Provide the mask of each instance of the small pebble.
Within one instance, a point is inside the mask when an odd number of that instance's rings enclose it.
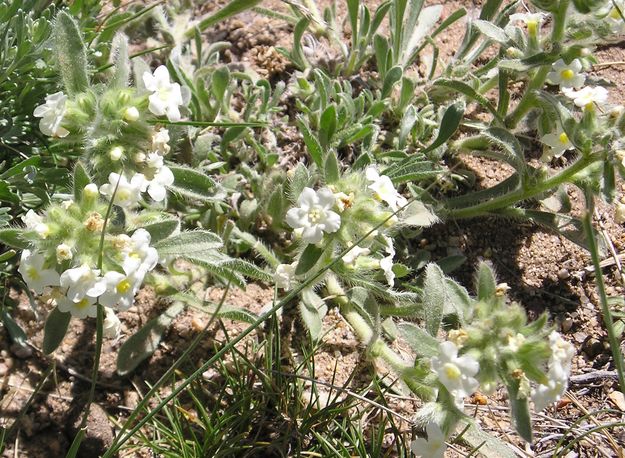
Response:
[[[10,350],[14,356],[15,356],[20,359],[24,359],[29,358],[32,354],[32,350],[30,347],[21,345],[15,343],[11,345]]]
[[[570,331],[572,329],[573,325],[573,320],[571,317],[567,317],[562,321],[561,326],[562,332],[566,333]]]
[[[564,268],[559,270],[557,275],[560,280],[565,280],[569,278],[570,278],[570,274],[568,270]]]

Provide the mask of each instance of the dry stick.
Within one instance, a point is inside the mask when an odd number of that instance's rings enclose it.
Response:
[[[571,384],[583,384],[590,383],[607,379],[611,379],[618,380],[618,375],[616,371],[608,371],[602,370],[589,373],[571,376],[569,380]]]
[[[600,232],[606,243],[612,256],[612,258],[620,275],[621,284],[625,286],[625,276],[621,262],[621,257],[617,252],[612,241],[611,237],[607,231],[603,220],[595,208],[594,214],[600,228]]]
[[[600,427],[603,425],[593,416],[595,415],[590,415],[588,410],[582,405],[577,396],[570,392],[567,392],[567,396],[583,414],[587,416],[596,426]],[[620,448],[608,429],[602,429],[601,432],[606,438],[619,458],[623,458],[622,449]]]

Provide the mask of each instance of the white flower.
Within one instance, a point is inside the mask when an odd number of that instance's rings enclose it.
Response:
[[[570,64],[566,64],[563,59],[560,59],[552,65],[552,70],[547,77],[550,83],[561,86],[559,88],[580,88],[584,83],[586,78],[585,74],[581,73],[582,68],[582,62],[578,59],[574,59]]]
[[[611,1],[608,5],[612,6],[605,18],[606,23],[610,26],[611,31],[616,34],[621,34],[625,29],[625,22],[622,17],[621,12],[625,12],[625,2],[619,1],[614,2],[618,5],[618,10]]]
[[[367,187],[374,192],[376,199],[386,202],[393,211],[397,211],[399,207],[403,207],[408,201],[398,193],[389,177],[385,175],[380,175],[374,166],[368,166],[365,172],[367,180],[373,182]]]
[[[383,236],[386,243],[386,248],[387,256],[380,260],[380,267],[384,272],[387,281],[390,287],[394,287],[395,274],[392,269],[393,267],[393,259],[396,253],[393,244],[393,240],[387,236]]]
[[[335,205],[335,199],[331,190],[327,188],[323,188],[315,192],[312,188],[305,187],[298,198],[297,203],[298,207],[290,209],[287,213],[286,218],[287,223],[295,229],[302,229],[302,238],[305,242],[315,244],[321,242],[324,232],[333,233],[339,230],[341,224],[341,220],[340,216],[330,209]]]
[[[45,286],[58,286],[60,279],[59,274],[53,269],[48,269],[44,268],[45,259],[43,255],[39,253],[34,253],[27,249],[22,252],[20,264],[18,271],[22,276],[28,287],[38,294],[42,294]]]
[[[573,90],[569,88],[563,88],[562,90],[565,95],[573,100],[574,104],[579,107],[584,109],[586,111],[590,111],[594,110],[595,105],[603,105],[607,100],[608,96],[608,92],[604,87],[598,86],[594,87],[586,86],[578,91]]]
[[[103,325],[103,335],[108,338],[114,339],[118,338],[121,332],[121,323],[119,319],[111,308],[105,307],[105,317]]]
[[[150,196],[154,201],[159,202],[165,199],[166,195],[166,187],[172,185],[174,182],[174,176],[170,169],[166,166],[162,166],[150,181],[146,180],[143,182],[142,191],[147,191]]]
[[[27,229],[35,231],[42,239],[48,238],[50,231],[49,226],[43,222],[43,218],[31,209],[26,214],[22,216],[22,220],[24,223]]]
[[[147,90],[153,92],[149,97],[149,109],[154,115],[159,116],[167,115],[168,120],[171,122],[180,121],[181,115],[178,107],[184,104],[180,84],[171,82],[169,73],[166,67],[162,65],[155,70],[153,74],[146,72],[143,75],[143,81]]]
[[[169,153],[170,149],[169,143],[170,139],[169,132],[167,128],[160,128],[152,137],[152,148],[157,152],[162,155],[166,155]]]
[[[361,255],[365,256],[371,253],[368,248],[362,248],[358,246],[353,246],[349,252],[342,257],[342,261],[349,267],[355,267],[356,261]]]
[[[296,264],[281,264],[277,266],[276,271],[274,275],[274,280],[276,287],[287,290],[291,289],[291,287],[295,274]]]
[[[83,195],[88,198],[92,199],[96,198],[99,194],[97,185],[94,183],[88,183],[83,189]]]
[[[64,297],[57,300],[58,308],[61,312],[69,312],[73,316],[77,318],[96,317],[97,313],[97,306],[93,297],[86,296],[81,299],[74,301]]]
[[[109,183],[105,184],[100,187],[100,193],[110,198],[114,194],[113,202],[118,205],[127,208],[136,205],[140,198],[140,194],[145,185],[145,178],[143,174],[135,174],[129,182],[125,176],[112,172],[109,176]]]
[[[158,253],[156,249],[150,246],[151,237],[148,231],[142,228],[138,228],[128,240],[122,250],[124,257],[122,265],[124,271],[128,276],[137,271],[145,273],[154,269],[158,261]]]
[[[140,268],[129,274],[124,274],[114,271],[110,271],[105,274],[103,278],[106,284],[106,290],[99,298],[101,304],[106,307],[112,307],[117,306],[121,310],[126,310],[131,307],[134,301],[134,297],[138,291],[143,280],[144,273]]]
[[[162,168],[164,166],[163,157],[159,154],[156,152],[152,152],[147,155],[145,161],[146,165],[150,168],[158,170]]]
[[[540,12],[538,13],[518,13],[510,15],[510,23],[523,22],[527,27],[529,35],[536,36],[541,24],[549,15],[544,13]]]
[[[62,262],[66,260],[69,260],[73,258],[72,247],[67,244],[63,243],[60,243],[56,248],[56,254],[57,262],[61,263]]]
[[[41,118],[39,125],[41,132],[46,135],[56,137],[65,137],[69,134],[68,130],[61,126],[65,113],[65,108],[67,97],[63,92],[59,92],[46,96],[46,101],[44,105],[41,105],[35,108],[33,116]]]
[[[463,399],[474,392],[478,387],[480,383],[473,377],[479,372],[479,364],[474,358],[468,355],[458,356],[458,349],[453,342],[448,341],[441,343],[439,356],[431,358],[431,366],[434,372],[439,376],[439,380],[454,398],[457,408],[462,410],[463,404]]]
[[[537,413],[543,410],[550,404],[559,400],[564,394],[568,385],[568,378],[571,368],[572,359],[575,353],[573,345],[563,339],[561,335],[553,330],[549,336],[549,343],[552,351],[549,362],[548,376],[548,380],[547,384],[539,384],[532,393],[532,397]]]
[[[427,439],[421,438],[415,439],[411,444],[411,450],[417,457],[430,458],[443,458],[446,448],[445,437],[439,425],[433,422],[431,422],[426,425]]]
[[[550,150],[545,152],[540,160],[547,162],[553,157],[560,158],[565,151],[575,148],[574,147],[566,133],[562,130],[557,130],[557,131],[547,134],[541,137],[541,142],[550,147]]]
[[[91,269],[88,265],[84,264],[76,268],[68,269],[60,275],[60,285],[64,288],[68,288],[66,295],[69,300],[75,303],[79,302],[87,296],[91,298],[96,298],[106,291],[106,284],[103,278],[99,275],[100,271],[97,269]]]

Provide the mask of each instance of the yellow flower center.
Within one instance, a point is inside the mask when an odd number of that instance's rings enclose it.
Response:
[[[612,9],[609,14],[609,16],[610,18],[618,20],[621,19],[621,15],[618,10],[617,8],[612,8]]]
[[[309,211],[308,216],[311,223],[314,224],[318,223],[322,217],[322,213],[320,209],[318,208],[314,208]]]
[[[568,80],[572,79],[575,75],[574,71],[570,69],[566,69],[561,71],[561,75],[562,79],[567,80]]]
[[[32,266],[27,269],[27,272],[31,279],[35,280],[39,280],[40,279],[40,275],[38,270],[34,267]]]
[[[568,144],[569,140],[569,139],[566,133],[564,132],[562,132],[559,136],[559,141],[564,145]]]
[[[125,294],[131,287],[131,285],[127,278],[118,283],[116,289],[119,294]]]
[[[80,301],[75,303],[75,307],[79,309],[82,309],[87,307],[90,305],[88,299],[86,298],[84,298]]]
[[[584,106],[584,110],[587,111],[594,111],[594,104],[593,102],[589,102]]]
[[[461,372],[459,368],[454,364],[450,363],[446,363],[444,367],[444,372],[448,378],[452,380],[456,380],[460,378],[461,376]]]
[[[534,20],[530,20],[528,21],[527,22],[527,26],[529,35],[534,36],[536,36],[538,32],[538,21]]]
[[[126,189],[118,189],[117,192],[117,199],[121,201],[124,201],[129,199],[130,197],[130,191]]]

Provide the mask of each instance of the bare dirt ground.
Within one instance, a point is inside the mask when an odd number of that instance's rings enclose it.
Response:
[[[521,443],[508,421],[508,402],[502,390],[467,408],[467,412],[476,415],[485,430],[516,446],[519,455],[538,456],[550,449],[577,419],[589,412],[610,408],[617,412],[595,414],[584,426],[622,419],[625,403],[612,374],[613,369],[592,274],[588,268],[590,260],[585,251],[564,238],[532,225],[492,218],[484,218],[438,225],[425,232],[422,245],[431,252],[434,260],[452,254],[464,254],[468,262],[453,275],[469,288],[475,264],[482,259],[491,260],[501,280],[510,284],[512,297],[522,303],[533,318],[547,309],[557,327],[577,348],[569,395],[554,408],[534,417],[537,441],[532,447]],[[116,352],[122,341],[163,310],[164,304],[147,289],[140,294],[134,307],[119,316],[123,324],[123,337],[117,341],[106,340],[100,372],[95,410],[90,421],[89,448],[82,456],[95,456],[110,444],[114,429],[112,419],[123,420],[138,402],[141,392],[147,391],[146,382],[155,382],[202,327],[209,317],[191,309],[177,317],[162,344],[149,362],[142,364],[130,377],[122,378],[115,373]],[[18,438],[3,454],[7,457],[49,457],[64,456],[75,431],[74,424],[87,390],[94,349],[94,323],[73,320],[67,337],[55,355],[56,369],[44,387],[43,393],[22,419]],[[276,60],[273,46],[291,47],[291,27],[281,21],[246,12],[215,27],[206,34],[209,41],[230,41],[234,46],[224,54],[224,61],[245,64],[277,80],[286,78],[291,69]],[[51,363],[36,349],[41,347],[43,315],[36,317],[22,295],[22,300],[17,318],[30,333],[32,348],[24,350],[11,345],[5,330],[0,331],[0,422],[12,422]],[[364,366],[363,377],[371,374],[359,344],[346,323],[331,310],[324,323],[327,334],[316,360],[314,378],[341,386],[355,369]],[[583,440],[568,456],[615,456],[610,444],[625,445],[625,430],[613,428]],[[225,301],[257,312],[273,298],[273,289],[262,285],[250,285],[246,291],[232,291]],[[462,162],[477,175],[477,186],[490,186],[506,177],[509,171],[499,163],[467,157]],[[611,207],[599,206],[598,219],[619,254],[625,247],[625,230],[614,222]],[[613,102],[625,103],[625,78],[619,65],[602,67],[596,74],[614,83],[610,91]],[[224,339],[223,331],[216,331],[193,355],[190,366],[199,366]],[[462,24],[456,24],[450,32],[439,38],[442,60],[451,57],[462,35]],[[599,61],[622,61],[625,54],[623,42],[597,50]],[[615,297],[624,295],[617,268],[612,265],[605,268],[609,294]],[[390,406],[408,417],[415,410],[414,402],[398,396],[389,400]],[[301,150],[301,143],[291,129],[278,142],[291,150]],[[460,6],[466,6],[470,15],[480,2],[445,2],[444,18]],[[245,328],[245,324],[225,321],[225,326],[231,338]],[[226,4],[225,0],[206,3],[202,13]],[[214,287],[208,294],[212,300],[218,301],[222,291]],[[279,1],[266,4],[270,8],[285,8]],[[581,206],[580,197],[571,191],[572,201]],[[410,434],[410,425],[404,423],[401,427]]]

